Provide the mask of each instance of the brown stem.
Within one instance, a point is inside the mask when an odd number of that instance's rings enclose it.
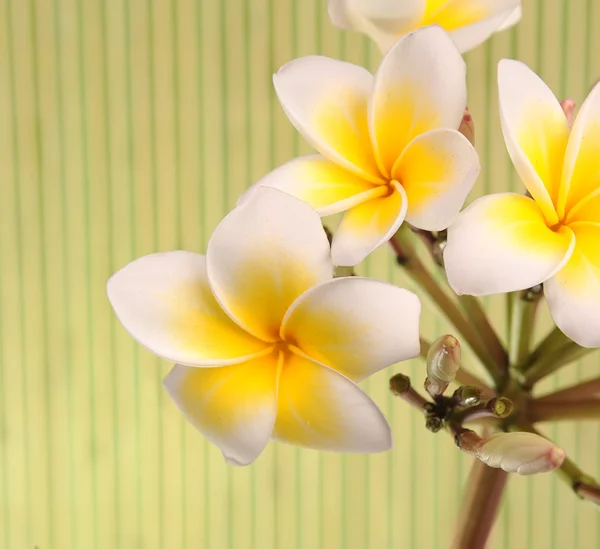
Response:
[[[536,402],[540,403],[542,402],[547,403],[559,401],[574,401],[597,396],[600,396],[600,378],[595,378],[563,389],[536,399]]]
[[[528,409],[529,418],[532,423],[548,421],[574,420],[595,419],[600,418],[600,399],[593,399],[543,402],[545,401],[535,400],[530,402]]]
[[[475,458],[468,478],[466,491],[461,508],[458,527],[451,549],[484,549],[490,535],[508,478],[508,474],[504,470],[489,467],[479,460]]]
[[[508,354],[491,324],[478,298],[473,296],[466,295],[462,295],[457,298],[466,313],[468,318],[472,324],[476,326],[481,338],[484,342],[494,361],[500,368],[502,372],[506,373],[508,369]]]
[[[440,309],[454,325],[487,369],[494,380],[498,382],[500,378],[500,366],[495,363],[494,359],[482,343],[474,326],[469,323],[458,306],[442,289],[417,256],[412,246],[407,239],[401,239],[401,230],[390,239],[390,243],[396,254],[398,262],[415,281],[425,290]]]
[[[472,386],[480,389],[482,395],[485,399],[489,399],[495,397],[495,391],[491,388],[483,381],[480,378],[466,370],[461,362],[461,365],[455,376],[455,380],[462,385]],[[426,339],[420,338],[421,346],[421,358],[426,359],[431,344]]]
[[[402,374],[397,374],[391,378],[389,382],[390,389],[393,394],[401,398],[412,406],[423,412],[426,405],[429,402],[417,392],[415,390],[411,385],[410,378]]]
[[[508,354],[491,324],[478,298],[474,296],[464,295],[459,295],[458,300],[471,324],[477,326],[480,338],[494,360],[503,372],[506,373],[508,366]],[[442,250],[446,242],[438,240],[430,231],[426,231],[413,228],[413,232],[419,236],[424,243],[434,262],[443,267]]]
[[[584,482],[579,482],[575,487],[575,492],[581,497],[588,500],[600,505],[600,486],[586,483]]]

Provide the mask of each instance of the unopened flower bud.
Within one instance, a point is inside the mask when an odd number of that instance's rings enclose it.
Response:
[[[574,100],[570,99],[564,99],[560,104],[565,115],[567,120],[568,127],[571,128],[573,124],[574,120],[574,115],[576,104]]]
[[[473,119],[467,107],[464,112],[462,120],[458,130],[461,133],[466,137],[473,146],[475,145],[475,128],[474,124]]]
[[[438,396],[442,394],[453,380],[460,366],[461,352],[459,341],[453,335],[444,335],[436,340],[431,346],[427,354],[427,378],[425,382],[425,388],[431,396]]]
[[[453,398],[458,405],[464,407],[469,407],[476,406],[480,403],[482,399],[482,395],[481,390],[475,387],[469,386],[462,386],[453,393]]]
[[[488,402],[487,407],[493,415],[498,418],[503,419],[509,417],[512,412],[514,408],[512,401],[507,398],[503,397],[493,398]]]
[[[525,475],[547,472],[560,467],[564,460],[565,456],[564,450],[545,438],[535,434],[526,432],[518,432],[514,433],[495,433],[483,439],[477,446],[475,450],[475,456],[490,467],[501,468],[507,472]]]

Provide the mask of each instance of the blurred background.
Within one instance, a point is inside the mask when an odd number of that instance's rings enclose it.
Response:
[[[105,282],[114,271],[142,254],[179,248],[203,253],[212,230],[246,187],[283,161],[310,151],[283,115],[272,90],[271,73],[296,56],[319,53],[376,68],[381,56],[367,38],[333,28],[322,0],[0,0],[0,549],[179,549],[383,549],[448,547],[470,461],[454,448],[450,436],[427,432],[419,415],[389,394],[386,380],[396,371],[408,372],[420,387],[425,366],[417,360],[381,373],[363,384],[389,417],[396,438],[394,451],[376,456],[339,456],[272,444],[252,467],[234,469],[184,421],[160,385],[170,366],[136,345],[112,315],[105,293]],[[524,0],[524,19],[514,30],[499,34],[468,55],[469,107],[474,117],[483,170],[472,196],[509,189],[522,191],[504,148],[497,111],[496,64],[504,56],[523,60],[544,78],[559,98],[573,97],[579,104],[600,74],[600,4],[594,0]],[[600,546],[600,522],[594,506],[577,500],[566,485],[550,474],[529,479],[513,477],[494,534],[493,548],[595,548]],[[600,424],[562,423],[545,429],[590,475],[600,475]],[[412,288],[384,247],[361,266],[359,272]],[[546,381],[546,390],[600,374],[600,357],[595,354]],[[431,339],[449,330],[434,307],[424,298],[423,331]],[[503,298],[485,301],[496,327],[504,335],[506,318]],[[544,309],[539,336],[551,325]],[[467,352],[465,362],[478,368]]]

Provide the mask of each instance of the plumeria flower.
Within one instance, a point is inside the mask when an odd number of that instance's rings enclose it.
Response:
[[[365,33],[375,41],[383,52],[387,51],[399,38],[420,27],[437,24],[449,32],[461,52],[465,52],[481,44],[497,31],[504,30],[516,24],[521,18],[521,0],[329,0],[328,6],[331,19],[336,26]]]
[[[274,77],[275,89],[284,110],[295,127],[320,154],[297,158],[275,170],[255,185],[276,187],[307,202],[323,216],[346,212],[335,235],[332,246],[332,257],[336,265],[355,266],[377,247],[389,240],[405,219],[416,227],[429,230],[444,230],[458,213],[479,172],[478,156],[469,141],[458,131],[466,104],[465,63],[449,37],[441,28],[433,26],[413,32],[396,44],[383,60],[374,77],[362,67],[325,57],[309,56],[287,63]],[[252,195],[253,187],[240,200]]]
[[[117,272],[108,282],[108,296],[119,318],[132,337],[159,356],[177,363],[164,380],[166,389],[187,419],[222,451],[227,461],[238,466],[251,463],[264,449],[270,438],[321,450],[365,453],[385,451],[391,447],[391,430],[381,411],[355,383],[394,363],[419,355],[419,300],[413,293],[380,281],[356,277],[333,279],[329,245],[318,215],[305,203],[275,189],[261,189],[254,197],[227,215],[215,230],[209,242],[206,256],[183,251],[152,254],[136,260]]]
[[[459,215],[456,221],[449,229],[444,258],[449,281],[458,294],[482,295],[520,290],[544,283],[544,292],[556,325],[571,339],[584,347],[600,347],[600,85],[596,85],[582,106],[571,129],[558,101],[543,81],[522,63],[504,59],[499,65],[499,93],[502,127],[509,154],[530,196],[508,193],[492,195],[478,199]]]

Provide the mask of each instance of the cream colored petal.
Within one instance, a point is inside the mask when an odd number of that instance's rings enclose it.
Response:
[[[559,219],[555,209],[557,203],[563,163],[569,132],[566,118],[558,101],[544,82],[523,63],[510,60],[502,60],[499,65],[498,74],[500,108],[502,127],[508,151],[519,175],[531,195],[537,202],[549,225],[555,225]]]
[[[516,24],[520,18],[521,13],[519,8],[516,10],[506,10],[495,14],[473,23],[455,29],[450,32],[450,35],[461,52],[465,53],[477,47],[487,40],[495,33],[506,29]]]
[[[370,143],[367,120],[367,103],[373,80],[372,75],[364,68],[348,63],[320,56],[307,56],[292,61],[283,66],[274,76],[273,81],[278,98],[290,121],[309,143],[325,157],[368,181],[376,183],[381,180]]]
[[[319,450],[355,453],[375,453],[389,450],[392,445],[392,437],[389,425],[376,404],[354,383],[339,373],[299,353],[287,353],[279,381],[277,418],[274,431],[274,438],[289,443]]]
[[[372,184],[318,154],[294,159],[274,170],[260,180],[240,197],[238,204],[246,200],[257,189],[261,187],[271,187],[281,190],[306,202],[322,216],[332,215],[346,210],[368,199],[385,193],[385,187]]]
[[[508,16],[503,23],[499,29],[500,30],[505,30],[509,29],[519,23],[522,18],[522,13],[521,0],[518,0],[519,6],[514,9]]]
[[[387,51],[399,38],[417,27],[422,19],[425,8],[425,0],[404,0],[400,2],[396,0],[328,0],[329,15],[334,25],[347,29],[362,32],[375,41],[383,52]]]
[[[233,322],[223,311],[215,299],[209,287],[205,256],[183,251],[174,251],[148,255],[133,261],[112,276],[107,285],[108,297],[120,321],[134,339],[162,358],[191,366],[209,366],[230,364],[242,361],[266,349],[266,344],[256,339]]]
[[[394,184],[393,189],[389,195],[383,197],[371,199],[348,210],[341,221],[333,239],[331,252],[334,264],[340,266],[354,266],[361,262],[378,247],[388,241],[398,229],[406,216],[407,202],[405,191],[399,184]]]
[[[426,230],[438,231],[447,228],[461,209],[478,176],[480,169],[479,158],[474,148],[466,138],[456,130],[441,129],[423,134],[414,139],[405,150],[394,167],[392,175],[403,187],[407,195],[408,205],[406,220],[415,227]]]
[[[459,129],[466,103],[465,63],[448,34],[438,27],[434,26],[417,30],[409,34],[396,43],[385,56],[375,76],[375,81],[369,104],[369,127],[379,166],[383,173],[389,176],[395,163],[406,146],[418,135],[439,128]]]
[[[556,324],[566,335],[581,346],[595,348],[600,346],[600,223],[589,223],[579,222],[569,225],[575,235],[576,243],[575,249],[568,263],[552,278],[544,284],[544,292],[550,308],[551,313]]]
[[[329,244],[318,214],[306,203],[276,189],[264,187],[257,190],[255,195],[228,214],[215,230],[208,244],[207,259],[208,276],[213,293],[223,308],[252,334],[266,341],[278,341],[281,322],[287,309],[299,295],[314,285],[333,278]]]
[[[418,297],[411,292],[381,281],[358,277],[335,279],[308,290],[289,309],[282,326],[282,335],[285,340],[291,341],[309,356],[337,370],[354,381],[359,381],[380,370],[398,362],[420,355],[419,328],[419,319],[421,307]]]
[[[547,227],[541,211],[533,200],[521,195],[507,193],[485,196],[475,201],[459,215],[455,223],[449,227],[447,245],[444,251],[444,261],[449,283],[457,294],[484,295],[523,290],[544,282],[558,272],[570,257],[574,244],[574,238],[571,230],[564,227],[556,232]]]
[[[206,369],[194,368],[176,365],[166,377],[164,381],[165,388],[187,420],[211,442],[220,448],[227,462],[233,465],[247,465],[256,459],[264,449],[271,437],[276,418],[277,402],[278,352],[273,352],[263,357],[233,366]]]
[[[576,219],[582,219],[580,210],[591,197],[597,197],[600,187],[600,84],[597,84],[583,104],[575,120],[570,136],[565,156],[564,169],[559,204],[559,214],[567,216],[567,220]],[[600,208],[595,213],[591,212],[591,218],[584,220],[600,222]]]

